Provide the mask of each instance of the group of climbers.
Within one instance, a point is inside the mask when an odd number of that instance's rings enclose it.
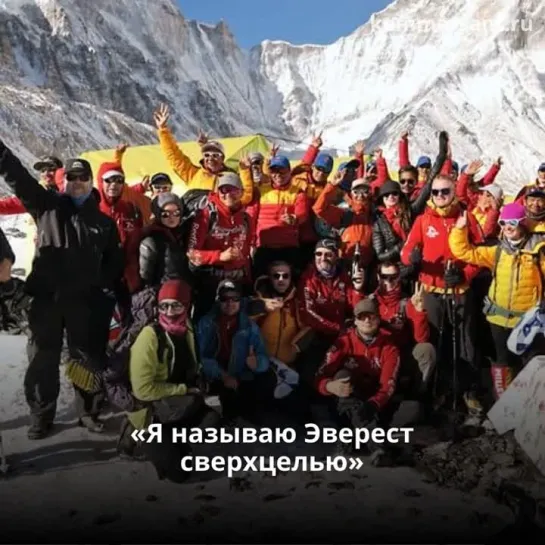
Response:
[[[69,353],[66,374],[74,385],[80,424],[93,432],[104,431],[100,415],[105,399],[127,412],[118,446],[121,455],[135,456],[132,432],[154,421],[170,426],[216,426],[221,421],[205,400],[218,395],[224,422],[244,418],[258,423],[273,405],[297,423],[309,422],[324,408],[345,426],[366,427],[402,422],[414,425],[429,406],[444,409],[446,399],[463,400],[469,414],[482,420],[487,397],[480,368],[491,360],[492,394],[498,398],[524,363],[507,350],[507,337],[524,314],[542,302],[545,270],[545,165],[541,165],[536,181],[523,189],[514,203],[504,204],[503,191],[494,181],[503,164],[500,157],[482,179],[474,179],[483,165],[480,160],[461,167],[453,159],[449,135],[440,132],[436,161],[422,155],[413,167],[409,159],[409,134],[400,135],[398,181],[392,181],[382,149],[373,150],[372,161],[365,162],[365,143],[357,142],[354,157],[333,172],[334,157],[322,152],[322,134],[316,136],[296,168],[274,146],[268,158],[257,152],[241,158],[238,172],[226,165],[224,146],[200,133],[202,160],[195,166],[178,146],[169,126],[169,109],[162,105],[154,114],[161,148],[173,171],[188,187],[182,198],[174,194],[171,177],[159,171],[136,185],[127,184],[122,164],[127,145],[120,145],[111,161],[101,164],[94,179],[90,164],[82,159],[45,158],[34,166],[41,178],[36,181],[7,147],[0,141],[0,173],[16,195],[0,200],[0,214],[29,213],[37,227],[35,258],[26,282],[10,278],[15,257],[5,237],[0,238],[0,302],[6,284],[33,299],[24,302],[28,317],[29,365],[25,378],[25,394],[32,416],[29,438],[47,437],[53,424],[59,390],[59,364],[65,335]],[[144,455],[156,465],[159,476],[177,481],[185,478],[177,462],[186,445],[146,445]],[[494,346],[477,343],[475,323],[487,328]],[[415,416],[406,411],[405,401],[414,400],[422,410]]]

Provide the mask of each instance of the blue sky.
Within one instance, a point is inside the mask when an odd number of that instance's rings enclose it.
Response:
[[[250,0],[178,0],[182,12],[185,17],[203,22],[215,24],[223,18],[241,47],[248,49],[266,39],[285,40],[295,44],[303,44],[307,43],[322,44],[332,43],[337,39],[350,33],[367,21],[372,13],[385,7],[393,0],[274,0],[270,1]]]

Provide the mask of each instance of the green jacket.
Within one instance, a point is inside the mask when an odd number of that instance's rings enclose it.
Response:
[[[186,394],[187,388],[185,384],[173,384],[167,382],[172,370],[175,360],[174,345],[166,332],[165,335],[167,344],[161,358],[158,353],[159,341],[153,326],[147,326],[142,329],[131,348],[129,370],[130,380],[134,397],[143,402],[151,402],[160,400],[166,397]],[[148,407],[128,414],[129,420],[136,429],[143,429],[151,423],[151,414]],[[198,369],[199,365],[197,360],[194,331],[191,322],[188,320],[188,330],[186,334],[189,350],[193,357],[193,361],[188,363]]]

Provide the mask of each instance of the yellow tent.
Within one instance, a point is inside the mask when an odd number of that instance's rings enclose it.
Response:
[[[128,147],[123,159],[123,166],[127,180],[131,183],[139,182],[146,174],[151,175],[157,172],[164,172],[170,175],[175,185],[176,193],[185,191],[185,185],[170,167],[162,153],[159,145],[150,145],[146,146]],[[243,155],[253,152],[260,152],[266,156],[269,152],[269,145],[264,136],[258,134],[246,136],[227,138],[219,140],[225,148],[227,166],[237,169],[239,160]],[[115,149],[84,152],[81,157],[90,162],[95,174],[101,163],[114,160]],[[200,145],[195,141],[179,142],[178,144],[182,151],[191,159],[194,164],[198,165],[201,155]]]

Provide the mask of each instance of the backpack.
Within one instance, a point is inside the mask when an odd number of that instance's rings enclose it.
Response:
[[[123,343],[117,351],[114,347],[109,354],[109,361],[106,369],[103,374],[104,388],[109,402],[121,411],[132,412],[145,408],[147,404],[135,398],[133,394],[129,376],[130,354],[132,344]],[[157,356],[160,361],[162,360],[166,350],[171,349],[167,341],[165,331],[155,322],[151,324],[154,330],[158,340]],[[145,326],[144,325],[138,333],[142,330]],[[171,357],[170,353],[167,357]]]

